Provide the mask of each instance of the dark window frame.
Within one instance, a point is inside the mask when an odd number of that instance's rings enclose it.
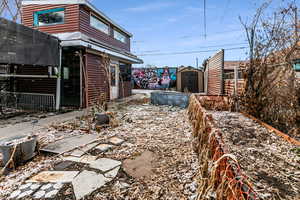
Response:
[[[109,23],[106,22],[94,14],[92,13],[90,13],[90,26],[98,30],[99,31],[100,31],[108,35],[110,35],[110,27]],[[107,32],[104,31],[97,27],[93,25],[92,24],[92,18],[94,18],[99,21],[103,23],[103,24],[107,26]]]
[[[34,25],[35,27],[48,26],[55,25],[64,24],[65,22],[65,8],[53,8],[55,9],[50,9],[38,11],[34,12]],[[43,14],[55,13],[56,12],[64,12],[63,22],[55,23],[51,23],[43,25],[40,25],[39,16]]]

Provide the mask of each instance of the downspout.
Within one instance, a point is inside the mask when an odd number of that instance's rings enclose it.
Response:
[[[60,108],[61,98],[61,85],[62,69],[62,48],[60,44],[59,47],[59,58],[58,75],[57,79],[56,96],[56,109],[58,112]]]

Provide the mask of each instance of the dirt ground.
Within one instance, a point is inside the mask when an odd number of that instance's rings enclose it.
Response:
[[[217,124],[223,133],[225,143],[231,153],[237,157],[242,169],[250,179],[250,182],[254,184],[254,188],[258,193],[262,199],[270,200],[285,199],[293,200],[300,199],[300,155],[295,152],[296,146],[290,144],[274,133],[272,133],[252,120],[239,113],[228,112],[226,111],[222,112],[210,111]]]
[[[195,179],[198,171],[198,163],[196,154],[193,151],[191,145],[191,128],[185,110],[173,107],[165,106],[155,106],[136,102],[114,107],[109,111],[114,113],[116,123],[114,128],[112,127],[104,128],[99,131],[95,130],[87,131],[87,122],[81,119],[49,127],[48,131],[39,133],[39,139],[42,145],[49,143],[70,135],[85,134],[97,134],[100,140],[105,141],[112,136],[116,136],[125,140],[123,144],[105,153],[102,153],[94,150],[87,153],[94,156],[109,158],[122,161],[122,166],[116,179],[105,186],[91,194],[87,199],[99,200],[112,199],[173,199],[192,200],[196,198],[197,182]],[[8,175],[2,178],[0,184],[0,199],[6,198],[9,193],[15,189],[28,178],[42,170],[53,170],[60,159],[54,155],[42,154],[23,166],[19,167]],[[59,199],[75,199],[73,194],[71,185],[66,185],[64,190],[60,193]],[[74,165],[69,166],[69,170],[75,169],[82,166]]]

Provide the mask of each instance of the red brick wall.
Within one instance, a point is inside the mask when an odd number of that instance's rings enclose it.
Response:
[[[222,95],[223,93],[223,78],[224,58],[224,51],[222,50],[209,59],[206,69],[207,89],[207,91],[206,91],[208,95]]]
[[[226,79],[224,82],[224,94],[227,95],[232,95],[234,94],[234,90],[235,84],[234,79]],[[238,81],[238,94],[241,94],[243,92],[244,88],[245,81],[241,79],[239,80]]]

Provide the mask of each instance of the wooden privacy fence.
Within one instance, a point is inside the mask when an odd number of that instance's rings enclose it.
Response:
[[[230,154],[226,147],[222,138],[222,132],[217,127],[213,119],[211,114],[208,113],[206,109],[223,110],[229,110],[231,106],[227,96],[200,96],[192,95],[190,99],[190,104],[188,110],[189,117],[193,127],[194,145],[194,149],[198,155],[200,167],[199,184],[198,190],[199,194],[198,199],[210,199],[210,197],[220,200],[253,200],[258,199],[258,195],[253,189],[250,183],[242,172],[239,164],[233,155]]]

